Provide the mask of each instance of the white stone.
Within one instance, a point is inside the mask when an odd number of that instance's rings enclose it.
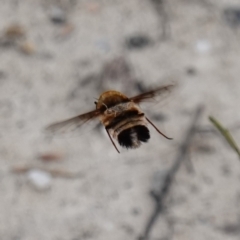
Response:
[[[50,188],[51,184],[52,177],[49,173],[42,170],[35,169],[31,169],[33,170],[28,171],[27,175],[28,181],[29,179],[30,184],[38,190],[45,190]]]

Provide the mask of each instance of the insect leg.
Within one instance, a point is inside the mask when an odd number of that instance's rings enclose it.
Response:
[[[112,139],[110,134],[109,133],[109,132],[107,128],[105,128],[108,135],[113,145],[114,146],[118,153],[120,153],[120,152],[117,148],[113,140]]]
[[[171,140],[174,138],[170,138],[168,137],[159,130],[146,116],[146,120],[155,128],[155,130],[167,139]]]

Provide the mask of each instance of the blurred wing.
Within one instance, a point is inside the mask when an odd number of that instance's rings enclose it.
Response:
[[[85,123],[93,119],[94,119],[100,115],[100,111],[99,110],[96,110],[89,112],[72,118],[64,121],[59,122],[52,124],[46,128],[46,131],[52,133],[64,133],[72,131],[80,127]]]
[[[155,89],[141,94],[130,98],[130,100],[136,103],[138,103],[146,101],[151,99],[155,99],[157,97],[162,97],[166,96],[174,86],[174,84],[170,85],[162,86],[160,87]]]

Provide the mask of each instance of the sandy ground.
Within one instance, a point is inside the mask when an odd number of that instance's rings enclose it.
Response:
[[[213,128],[207,117],[212,114],[231,130],[236,141],[240,143],[239,121],[240,83],[240,31],[239,16],[223,15],[226,9],[240,9],[239,0],[184,0],[154,1],[132,0],[124,1],[36,0],[0,0],[0,141],[0,240],[80,240],[84,239],[107,240],[138,239],[143,233],[154,206],[154,200],[149,193],[152,189],[159,189],[164,175],[168,172],[175,160],[198,105],[204,105],[204,111],[199,121],[199,129],[205,130]],[[197,134],[189,147],[188,160],[178,171],[165,202],[165,212],[160,215],[149,236],[150,240],[176,240],[240,239],[240,163],[236,154],[215,131],[203,131]],[[161,104],[143,106],[148,115],[161,130],[175,139],[169,142],[151,128],[151,141],[136,150],[121,150],[121,154],[117,153],[101,127],[88,126],[78,133],[70,136],[46,136],[42,129],[49,123],[67,118],[94,109],[94,100],[103,90],[116,89],[132,96],[143,89],[172,82],[176,83],[175,90]],[[36,187],[31,177],[32,171],[23,170],[27,168],[44,169],[47,185]],[[137,35],[147,36],[149,40],[143,47],[128,48],[126,44],[127,39]],[[51,154],[51,162],[43,162],[38,158],[46,154]],[[19,24],[17,30],[10,27]]]

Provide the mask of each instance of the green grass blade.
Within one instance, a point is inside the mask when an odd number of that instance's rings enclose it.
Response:
[[[235,141],[229,131],[220,124],[219,121],[217,121],[214,117],[210,116],[209,115],[209,119],[213,124],[219,131],[223,136],[231,147],[232,148],[236,151],[240,159],[240,150],[237,145]]]

